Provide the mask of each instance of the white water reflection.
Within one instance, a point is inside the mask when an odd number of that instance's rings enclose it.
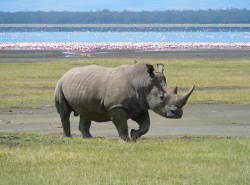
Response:
[[[2,32],[0,35],[0,43],[12,42],[16,43],[25,42],[79,42],[101,43],[106,42],[131,42],[135,43],[140,42],[202,42],[206,42],[215,43],[220,42],[227,43],[246,42],[250,42],[250,32]]]

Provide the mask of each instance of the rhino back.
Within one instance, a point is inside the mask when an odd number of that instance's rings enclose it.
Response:
[[[108,72],[111,69],[93,65],[78,68],[74,68],[67,72],[61,79],[62,83],[62,90],[65,97],[67,101],[74,110],[81,114],[94,112],[97,114],[103,114],[105,111],[103,106],[103,102],[107,84]]]

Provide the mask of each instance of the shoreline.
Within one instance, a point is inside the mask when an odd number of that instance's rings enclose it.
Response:
[[[190,56],[189,57],[190,53],[194,53],[202,57],[209,58],[214,54],[221,56],[217,59],[223,58],[223,55],[226,54],[230,56],[225,58],[242,58],[242,56],[246,56],[247,59],[250,58],[249,54],[250,48],[250,43],[167,43],[163,42],[141,43],[131,43],[126,43],[0,43],[0,52],[4,53],[4,51],[9,52],[19,52],[21,53],[27,51],[44,52],[48,54],[53,57],[59,56],[64,58],[71,57],[87,58],[112,57],[131,57],[135,58],[147,55],[149,56],[145,58],[166,58],[162,53],[171,53],[170,55],[173,59],[175,54],[178,58],[178,54],[187,55],[187,58],[192,58],[195,56]],[[51,52],[59,52],[59,53],[51,55]],[[238,53],[234,57],[231,53]],[[155,53],[161,54],[160,57],[156,54]],[[47,58],[46,54],[43,54],[44,57]],[[4,57],[3,53],[0,57]]]
[[[83,60],[90,59],[113,58],[128,58],[132,60],[178,60],[198,60],[221,61],[244,60],[250,60],[250,54],[249,50],[217,49],[181,50],[155,51],[131,50],[100,50],[92,51],[84,55],[76,51],[50,50],[13,50],[0,50],[0,63],[22,63],[45,62],[49,62],[59,60]]]
[[[220,31],[229,32],[250,32],[250,24],[0,24],[0,32],[35,32],[39,31],[54,32],[69,32],[82,31],[103,32],[107,32],[111,31],[120,32],[146,32],[150,31],[157,32],[170,32],[174,31],[197,32],[201,32],[199,31],[208,32],[222,32]]]

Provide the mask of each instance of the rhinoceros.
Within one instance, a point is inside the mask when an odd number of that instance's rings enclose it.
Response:
[[[83,137],[87,138],[92,137],[89,131],[91,125],[91,121],[100,122],[112,121],[118,131],[119,137],[125,141],[135,140],[146,133],[147,133],[150,127],[150,120],[148,110],[151,109],[156,113],[166,118],[181,118],[183,113],[182,108],[186,103],[194,89],[194,85],[185,95],[177,95],[177,88],[168,90],[166,86],[166,79],[163,72],[164,68],[163,64],[157,64],[159,70],[155,71],[153,65],[142,62],[133,64],[123,65],[113,68],[104,67],[96,65],[90,65],[83,67],[74,68],[65,73],[58,82],[55,91],[55,106],[60,116],[65,136],[71,137],[70,124],[70,115],[72,111],[75,116],[80,115],[79,129]],[[132,129],[129,138],[127,120],[131,119],[138,123],[139,129]]]

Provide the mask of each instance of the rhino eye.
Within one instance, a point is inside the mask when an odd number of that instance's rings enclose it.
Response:
[[[164,100],[164,95],[160,95],[160,99],[163,100]]]

